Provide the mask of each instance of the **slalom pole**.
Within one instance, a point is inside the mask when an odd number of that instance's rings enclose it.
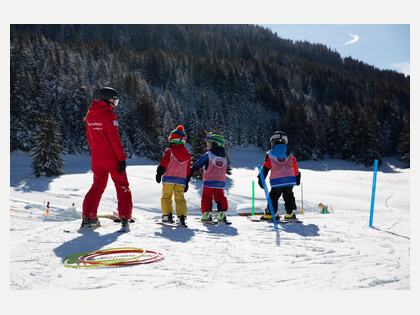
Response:
[[[372,227],[373,220],[374,206],[375,195],[376,187],[376,181],[377,175],[378,161],[376,158],[374,161],[374,171],[372,188],[371,203],[370,213],[369,226]]]
[[[274,227],[277,231],[278,229],[278,225],[275,216],[272,203],[271,200],[266,184],[265,179],[263,173],[263,169],[261,165],[258,165],[259,175],[261,179],[261,183],[262,182],[265,194],[271,214],[273,219]]]
[[[255,196],[254,181],[252,181],[252,216],[254,216],[254,211],[255,213],[254,208],[255,210],[254,204]]]

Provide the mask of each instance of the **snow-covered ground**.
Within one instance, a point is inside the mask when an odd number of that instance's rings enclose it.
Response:
[[[46,204],[50,201],[50,216],[72,217],[68,209],[73,203],[80,213],[83,199],[92,182],[89,156],[65,156],[65,175],[51,178],[35,178],[31,173],[31,158],[25,153],[10,153],[10,290],[76,290],[96,289],[161,290],[159,301],[167,294],[181,294],[182,290],[210,291],[209,303],[214,304],[218,298],[229,298],[219,290],[234,289],[252,299],[253,294],[259,298],[252,303],[260,303],[266,292],[282,291],[275,295],[278,302],[286,298],[288,290],[292,290],[294,299],[299,299],[301,292],[324,290],[410,290],[410,169],[396,159],[386,158],[378,170],[373,229],[368,225],[372,190],[373,168],[364,168],[354,163],[330,159],[322,161],[298,161],[302,174],[304,215],[300,214],[302,203],[301,186],[294,189],[299,215],[304,224],[280,225],[277,232],[270,223],[256,223],[236,214],[236,205],[251,202],[253,180],[255,183],[255,203],[265,205],[264,191],[257,185],[257,165],[262,163],[265,152],[253,147],[244,148],[236,147],[230,150],[233,171],[227,183],[226,195],[229,202],[228,218],[234,224],[216,226],[204,225],[196,220],[201,215],[200,208],[201,181],[193,179],[186,195],[188,210],[188,228],[172,228],[158,225],[153,222],[161,217],[160,203],[161,185],[155,182],[156,162],[140,158],[128,160],[127,171],[134,202],[133,216],[136,220],[129,233],[115,233],[119,226],[114,223],[96,230],[79,232],[80,219],[73,221],[43,220]],[[156,263],[118,268],[73,269],[64,267],[63,261],[68,255],[95,250],[119,247],[138,247],[163,253],[165,260]],[[99,215],[111,214],[116,208],[115,188],[110,180],[100,203]],[[322,214],[317,206],[321,202],[330,206],[334,213]],[[366,300],[364,293],[354,298]],[[280,198],[280,210],[284,213],[283,202]],[[102,224],[113,222],[102,217]]]

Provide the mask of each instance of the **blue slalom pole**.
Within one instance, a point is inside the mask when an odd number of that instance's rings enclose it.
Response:
[[[376,186],[377,171],[378,165],[378,160],[375,159],[374,162],[374,172],[372,188],[371,202],[370,217],[369,222],[369,226],[372,227],[373,221],[374,205]]]
[[[274,227],[277,231],[278,229],[278,225],[275,216],[272,203],[271,200],[266,184],[265,179],[263,173],[263,169],[261,165],[258,165],[259,175],[261,179],[261,183],[262,182],[265,194],[271,214],[273,219]]]

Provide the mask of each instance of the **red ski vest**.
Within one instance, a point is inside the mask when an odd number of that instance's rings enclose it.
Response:
[[[267,153],[271,161],[271,166],[270,183],[271,187],[296,186],[296,179],[294,166],[293,161],[294,157],[291,153],[286,159],[281,159],[277,157],[270,151]]]
[[[207,170],[203,169],[203,186],[211,188],[225,188],[226,173],[227,165],[227,161],[226,157],[220,157],[216,155],[209,151],[207,153],[209,157],[209,162]]]
[[[183,162],[178,161],[172,152],[172,151],[169,147],[170,155],[170,159],[162,178],[162,182],[165,183],[177,184],[186,186],[186,180],[188,168],[188,160],[187,160]]]

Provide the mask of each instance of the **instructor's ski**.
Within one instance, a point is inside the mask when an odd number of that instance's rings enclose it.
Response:
[[[77,232],[82,233],[80,232],[95,230],[100,228],[107,227],[112,225],[114,224],[105,224],[107,225],[102,225],[94,227],[84,228],[79,227],[76,231]],[[67,229],[66,230],[62,230],[64,231],[62,232],[69,233],[72,231]]]

